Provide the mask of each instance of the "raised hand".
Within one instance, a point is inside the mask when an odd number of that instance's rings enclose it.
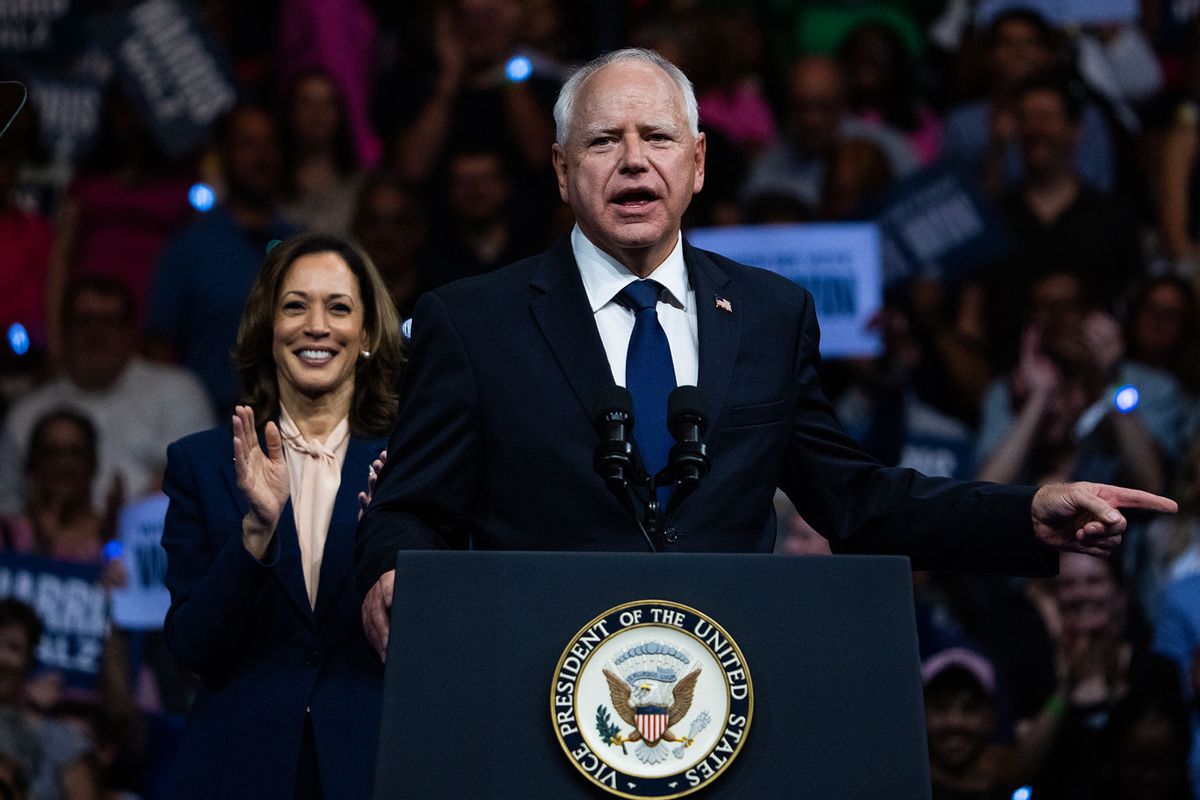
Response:
[[[379,475],[387,461],[387,451],[383,450],[379,455],[372,463],[369,468],[369,474],[366,492],[359,492],[357,497],[359,505],[358,519],[361,519],[372,499],[375,486]]]
[[[274,422],[268,422],[264,431],[266,451],[260,446],[257,438],[253,410],[247,406],[237,406],[232,420],[234,460],[238,486],[245,496],[250,509],[243,521],[243,541],[249,551],[258,558],[263,557],[290,493],[290,479],[283,451],[282,436]]]
[[[1041,351],[1041,331],[1031,326],[1025,330],[1022,336],[1020,360],[1015,374],[1017,391],[1021,395],[1042,398],[1048,397],[1057,390],[1061,382],[1061,375],[1058,369]]]
[[[1135,508],[1173,514],[1179,509],[1175,501],[1143,491],[1097,483],[1076,482],[1051,484],[1041,487],[1034,496],[1031,510],[1034,532],[1043,542],[1059,550],[1071,550],[1095,556],[1107,556],[1119,543],[1128,523],[1118,508]]]

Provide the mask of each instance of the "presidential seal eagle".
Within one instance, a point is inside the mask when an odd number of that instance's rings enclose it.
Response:
[[[678,681],[665,682],[645,678],[631,684],[606,668],[603,672],[607,681],[613,705],[619,717],[635,729],[627,736],[614,733],[609,744],[640,743],[634,754],[644,763],[656,764],[666,760],[669,752],[664,742],[680,742],[686,749],[695,739],[678,736],[670,729],[686,717],[692,705],[695,687],[702,669],[697,668]]]

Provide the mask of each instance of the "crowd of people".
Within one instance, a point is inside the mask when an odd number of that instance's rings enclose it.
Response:
[[[1039,798],[1200,798],[1200,430],[1200,213],[1200,9],[1188,3],[1142,0],[1139,18],[1064,20],[1055,2],[671,0],[582,4],[544,0],[452,0],[406,4],[345,0],[243,5],[218,0],[188,4],[226,55],[241,98],[194,151],[173,156],[118,78],[105,84],[96,136],[66,164],[44,146],[37,92],[0,140],[0,321],[10,334],[0,358],[0,550],[95,566],[104,586],[121,586],[127,568],[109,547],[123,513],[161,495],[168,444],[229,417],[246,396],[234,354],[247,300],[274,245],[306,231],[352,237],[369,257],[402,320],[423,291],[536,254],[572,230],[551,166],[554,97],[575,64],[616,46],[649,46],[680,66],[694,83],[707,144],[706,183],[684,217],[685,229],[754,224],[871,221],[888,194],[938,171],[953,171],[982,199],[1004,244],[951,272],[928,269],[889,284],[875,322],[883,346],[879,357],[825,360],[821,378],[844,426],[880,461],[1003,483],[1114,482],[1177,498],[1177,517],[1132,516],[1127,540],[1110,560],[1066,554],[1054,580],[921,574],[915,580],[934,798],[1008,798],[1025,786]],[[160,633],[113,630],[94,690],[74,695],[33,662],[42,622],[20,602],[0,602],[0,798],[161,797],[170,749],[205,669],[175,664]],[[829,552],[825,540],[781,500],[779,551]],[[38,69],[95,70],[95,53],[41,55]],[[953,464],[921,457],[933,437],[958,449]],[[194,201],[199,185],[215,192],[215,205]],[[22,62],[0,65],[20,79]]]

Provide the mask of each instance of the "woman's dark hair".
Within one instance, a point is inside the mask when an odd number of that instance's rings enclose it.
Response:
[[[0,599],[0,629],[14,625],[21,627],[25,631],[28,642],[30,661],[32,667],[32,657],[35,652],[44,629],[43,623],[35,610],[26,602],[10,597]]]
[[[313,67],[299,72],[288,83],[283,96],[280,116],[282,153],[284,170],[285,192],[291,197],[296,191],[294,176],[299,163],[299,144],[292,119],[300,86],[306,81],[317,78],[327,81],[334,91],[338,108],[338,120],[334,143],[334,159],[339,175],[345,177],[353,173],[359,166],[358,155],[350,126],[349,116],[344,93],[334,76],[323,68]]]
[[[98,433],[94,424],[89,418],[74,410],[63,408],[48,412],[38,419],[34,425],[30,436],[25,461],[25,467],[27,471],[33,470],[37,460],[43,449],[42,440],[51,425],[61,422],[72,424],[82,433],[87,457],[89,462],[89,472],[94,476],[98,463]]]
[[[1137,343],[1132,337],[1133,323],[1154,290],[1164,286],[1173,288],[1182,299],[1184,307],[1179,339],[1169,356],[1168,368],[1188,391],[1195,392],[1200,389],[1200,314],[1195,293],[1188,280],[1178,275],[1162,275],[1147,280],[1134,289],[1129,302],[1125,333],[1127,352],[1135,359],[1139,357]]]
[[[1018,95],[1022,99],[1029,94],[1036,92],[1046,92],[1056,95],[1059,99],[1066,117],[1074,125],[1082,124],[1087,102],[1087,92],[1082,83],[1063,73],[1055,74],[1034,76],[1022,84],[1018,90]]]
[[[94,174],[109,174],[134,164],[149,172],[163,169],[171,162],[144,120],[142,114],[115,78],[106,84],[102,98],[98,132],[82,157],[81,169]]]
[[[333,234],[313,233],[295,237],[275,246],[270,250],[247,299],[239,327],[233,358],[242,380],[243,402],[250,405],[260,426],[277,417],[280,408],[276,366],[273,355],[273,331],[280,290],[290,267],[302,256],[319,253],[334,253],[343,260],[357,280],[364,308],[363,335],[371,356],[358,359],[349,419],[351,431],[357,436],[378,436],[390,431],[398,405],[397,382],[404,360],[400,334],[400,320],[377,269],[360,246]]]
[[[1034,29],[1043,47],[1047,49],[1055,49],[1058,45],[1058,33],[1043,14],[1033,8],[1031,3],[1029,7],[1014,7],[997,14],[985,31],[985,41],[988,47],[994,47],[997,41],[1000,28],[1010,22],[1018,22],[1026,24]]]

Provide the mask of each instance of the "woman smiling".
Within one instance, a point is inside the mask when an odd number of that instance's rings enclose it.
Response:
[[[363,636],[351,568],[357,510],[356,490],[382,449],[396,409],[395,380],[402,363],[398,318],[377,271],[359,248],[333,236],[314,233],[272,248],[246,303],[234,356],[243,381],[245,405],[237,406],[231,425],[185,438],[169,447],[164,489],[171,499],[162,542],[168,554],[167,584],[173,600],[166,622],[167,641],[178,659],[202,677],[206,690],[196,703],[175,768],[172,798],[369,798],[373,775],[381,688],[381,666]]]

